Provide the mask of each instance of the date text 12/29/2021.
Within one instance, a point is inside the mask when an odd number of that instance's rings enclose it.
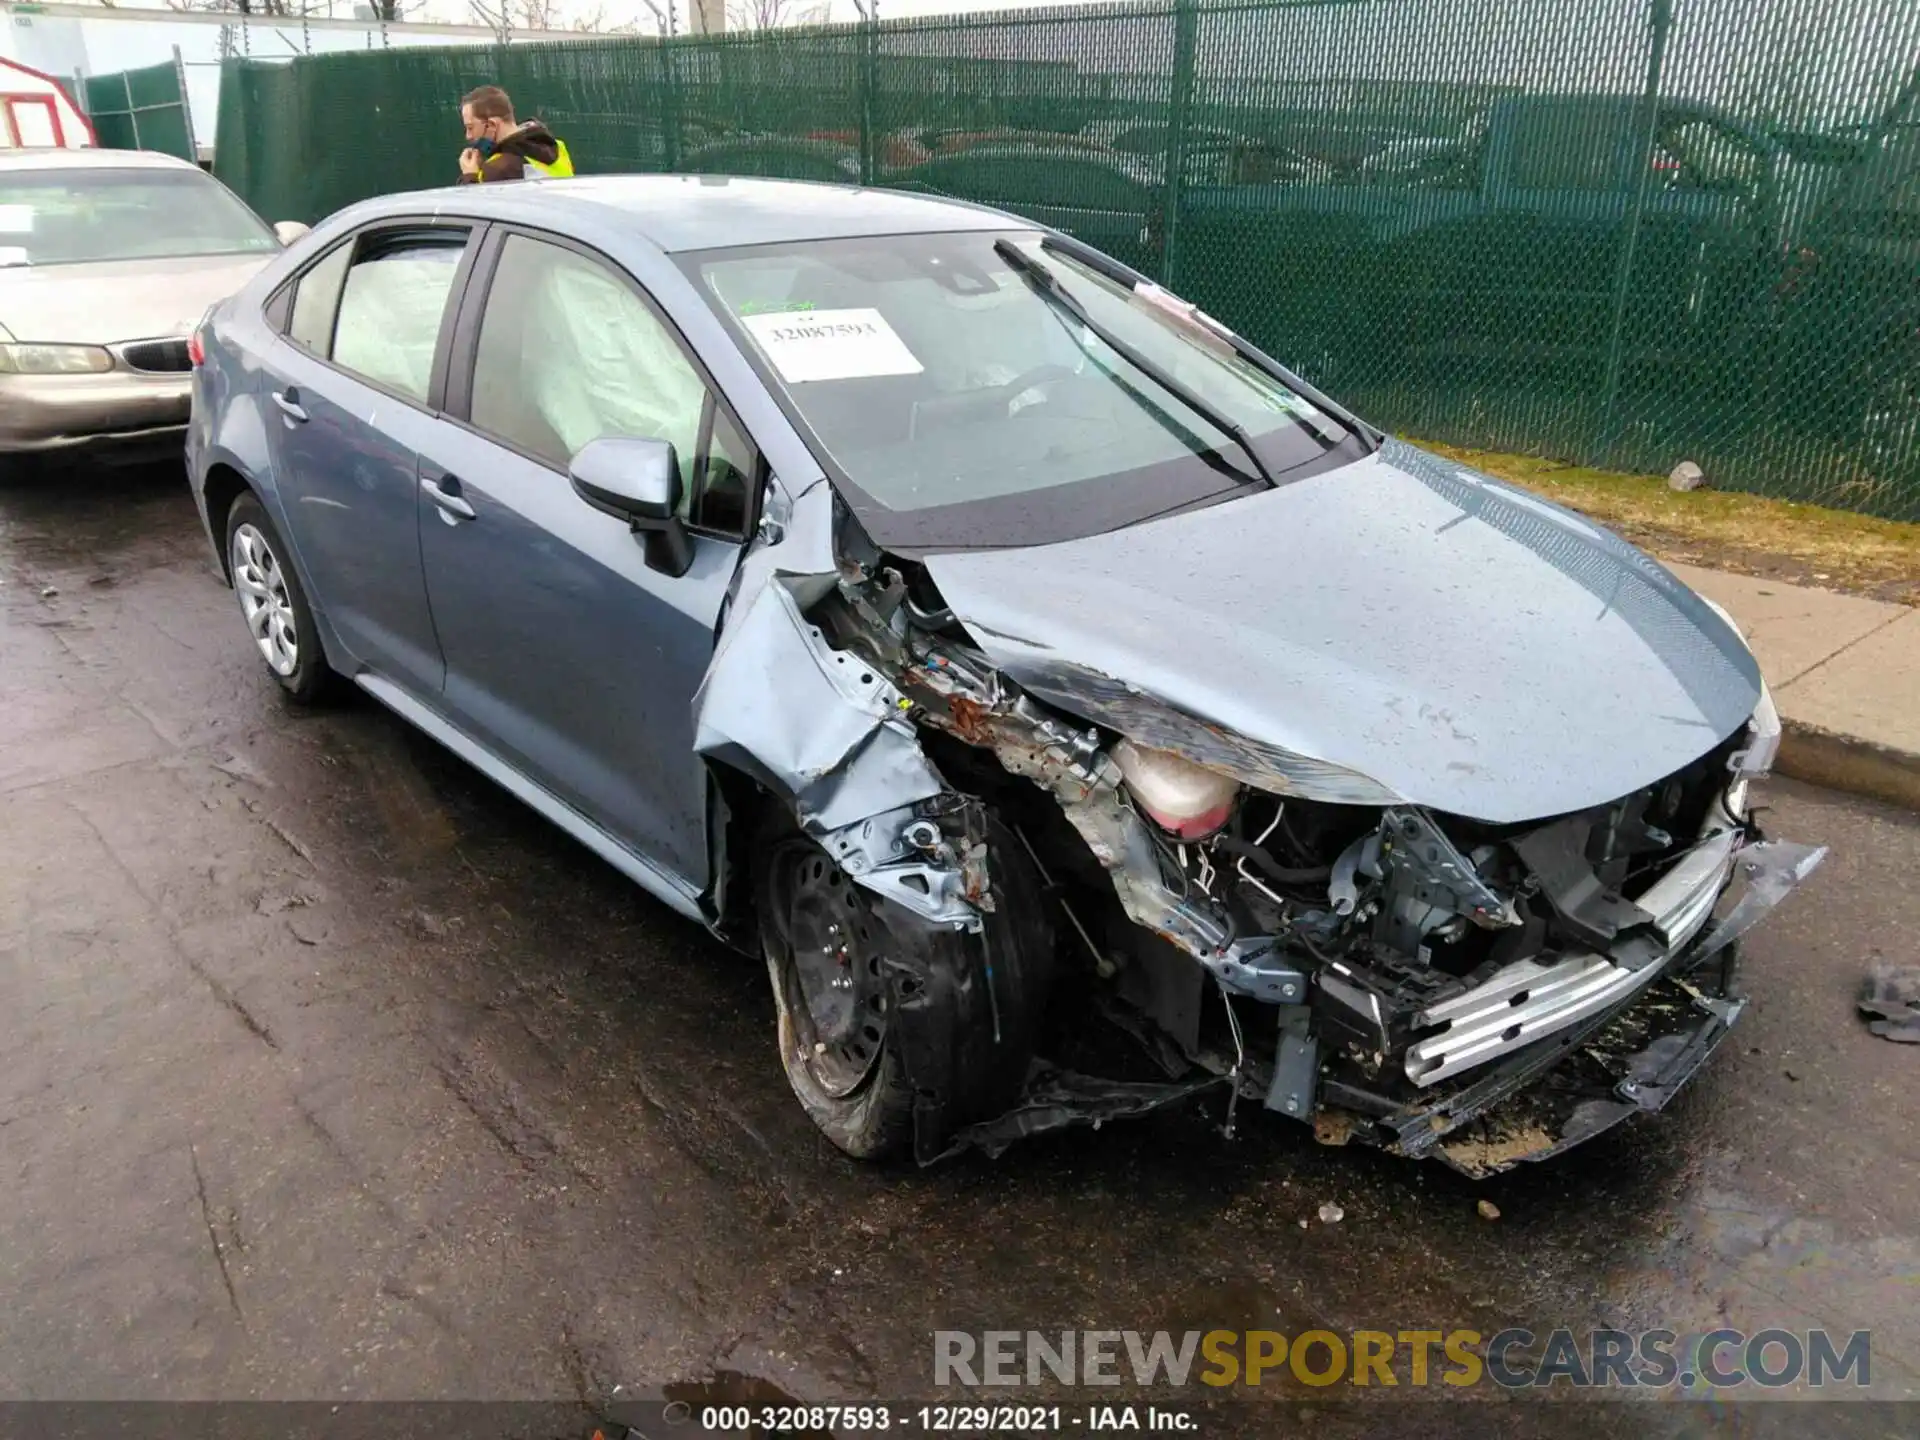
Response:
[[[1194,1415],[1186,1409],[1153,1405],[1110,1404],[1070,1406],[1006,1405],[799,1405],[705,1406],[685,1418],[698,1420],[700,1432],[729,1435],[820,1433],[846,1434],[903,1431],[942,1434],[1114,1432],[1127,1431],[1193,1434],[1199,1429]]]

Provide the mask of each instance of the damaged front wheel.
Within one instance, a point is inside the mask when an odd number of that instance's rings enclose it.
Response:
[[[824,850],[783,816],[762,831],[755,869],[756,909],[778,1015],[778,1045],[789,1083],[809,1116],[838,1148],[858,1158],[880,1158],[912,1149],[923,1161],[932,1157],[957,1127],[997,1113],[1014,1102],[1026,1077],[1052,968],[1052,942],[1032,865],[1005,828],[989,824],[989,869],[996,905],[976,931],[926,921],[855,883]]]

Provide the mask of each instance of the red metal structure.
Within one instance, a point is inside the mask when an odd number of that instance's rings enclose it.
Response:
[[[14,61],[0,58],[0,149],[79,148],[95,146],[96,140],[90,123],[57,79]]]

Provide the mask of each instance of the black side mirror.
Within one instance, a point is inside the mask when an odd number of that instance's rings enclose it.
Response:
[[[627,522],[634,533],[642,535],[648,566],[676,578],[692,566],[692,543],[678,513],[682,492],[679,464],[672,444],[658,439],[630,437],[604,437],[588,443],[573,459],[568,472],[574,490],[588,505]]]

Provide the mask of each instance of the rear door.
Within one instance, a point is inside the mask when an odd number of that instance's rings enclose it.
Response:
[[[279,416],[272,434],[276,486],[293,546],[320,607],[354,660],[425,697],[437,695],[444,673],[420,560],[417,454],[438,421],[453,307],[466,273],[472,230],[468,225],[404,222],[369,227],[338,243],[297,278],[285,334],[267,357],[268,398]]]
[[[750,525],[760,466],[741,428],[677,332],[637,283],[604,256],[559,238],[498,227],[487,244],[461,317],[447,403],[448,420],[421,452],[421,485],[429,507],[420,528],[427,587],[446,661],[445,710],[458,724],[622,843],[696,890],[707,881],[706,772],[693,751],[692,699],[711,658],[719,612]],[[683,517],[693,531],[693,567],[677,578],[649,568],[641,541],[623,521],[589,507],[570,487],[568,462],[588,441],[607,435],[669,440],[681,464]]]

